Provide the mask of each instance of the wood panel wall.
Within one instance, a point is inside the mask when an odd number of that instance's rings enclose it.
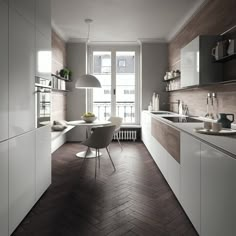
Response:
[[[54,31],[52,29],[52,73],[57,74],[60,70],[66,66],[66,44],[62,38]],[[52,115],[51,119],[53,123],[54,120],[66,120],[66,93],[53,91],[52,94]]]
[[[226,31],[236,25],[236,0],[208,0],[191,19],[185,26],[169,43],[169,69],[171,70],[180,69],[180,49],[187,44],[198,35],[218,35]],[[191,115],[206,115],[206,98],[208,92],[217,92],[217,98],[214,108],[215,112],[233,112],[236,116],[236,85],[214,85],[209,87],[183,91],[173,92],[169,93],[169,101],[173,102],[178,99],[182,100],[186,105],[187,103]],[[236,60],[224,63],[224,80],[236,80]],[[178,110],[174,106],[172,110]]]

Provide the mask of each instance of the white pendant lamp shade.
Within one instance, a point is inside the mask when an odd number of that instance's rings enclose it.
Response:
[[[75,84],[75,88],[101,88],[101,85],[98,79],[94,76],[89,74],[84,74],[86,75],[83,75],[77,80]]]

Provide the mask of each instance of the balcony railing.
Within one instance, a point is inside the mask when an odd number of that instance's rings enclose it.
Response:
[[[123,123],[135,123],[135,103],[133,102],[116,102],[116,116],[122,117],[123,119]],[[93,111],[98,118],[99,120],[108,119],[111,115],[111,103],[109,102],[94,102],[93,105]]]

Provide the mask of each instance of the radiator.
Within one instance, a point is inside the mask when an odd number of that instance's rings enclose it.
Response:
[[[112,137],[114,138],[112,139],[117,140],[117,136],[119,140],[131,140],[135,141],[137,137],[137,131],[135,130],[121,130]]]

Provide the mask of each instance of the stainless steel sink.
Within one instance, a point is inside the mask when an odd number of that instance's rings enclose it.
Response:
[[[164,115],[173,114],[173,112],[163,111],[155,111],[151,112],[152,114],[159,115]]]

